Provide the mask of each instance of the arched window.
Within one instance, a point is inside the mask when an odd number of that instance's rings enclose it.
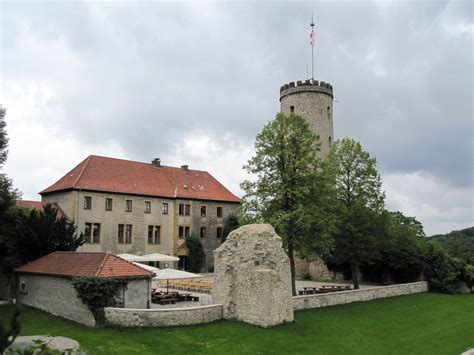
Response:
[[[290,106],[290,112],[293,113],[294,113],[294,106]]]

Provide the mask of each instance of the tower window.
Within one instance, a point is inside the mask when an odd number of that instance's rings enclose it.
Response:
[[[332,141],[332,139],[330,135],[328,138],[329,147],[330,145],[331,147]]]
[[[328,119],[331,119],[331,111],[329,106],[328,105],[327,110]]]
[[[294,109],[295,107],[294,106],[290,106],[290,112],[293,113],[294,113]]]

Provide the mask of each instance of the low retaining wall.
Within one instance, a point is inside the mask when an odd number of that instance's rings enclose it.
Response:
[[[355,302],[366,301],[381,298],[385,298],[416,293],[424,292],[428,291],[428,285],[426,281],[420,282],[394,285],[383,287],[373,287],[353,290],[334,292],[323,294],[296,296],[293,297],[293,304],[294,310],[299,310],[324,307]]]
[[[106,323],[124,327],[162,327],[177,326],[207,323],[222,319],[223,309],[222,304],[196,307],[182,308],[156,309],[143,309],[109,308],[104,308]]]

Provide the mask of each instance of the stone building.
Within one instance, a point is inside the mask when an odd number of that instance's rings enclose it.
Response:
[[[213,267],[213,250],[220,245],[226,216],[239,213],[240,200],[206,171],[192,170],[186,165],[179,167],[162,166],[158,158],[149,163],[145,163],[91,155],[51,186],[40,192],[43,203],[56,203],[68,217],[76,223],[78,230],[83,232],[87,241],[78,251],[124,253],[140,255],[158,253],[180,257],[179,265],[169,265],[174,267],[185,268],[188,252],[184,244],[185,238],[193,233],[201,240],[206,256],[204,271]]]
[[[333,88],[331,84],[325,82],[312,79],[303,81],[291,82],[280,87],[280,96],[281,112],[287,115],[291,113],[294,113],[302,117],[307,121],[312,132],[319,136],[319,140],[321,144],[321,149],[318,153],[318,157],[324,160],[328,155],[334,138],[333,121]],[[333,276],[324,263],[316,254],[311,261],[296,259],[296,273],[297,277],[305,277],[309,276],[313,278],[325,279]]]
[[[130,277],[135,278],[118,292],[116,297],[117,305],[124,308],[149,308],[151,289],[151,277],[155,274],[112,254],[108,253],[67,252],[57,251],[15,269],[18,279],[18,302],[34,307],[89,326],[95,326],[95,319],[91,312],[78,296],[77,292],[72,283],[72,278],[80,276],[113,277]]]

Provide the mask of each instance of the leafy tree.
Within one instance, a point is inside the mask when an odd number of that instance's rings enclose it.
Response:
[[[384,200],[385,196],[381,189],[381,179],[376,167],[376,160],[370,156],[368,152],[364,151],[360,143],[352,139],[345,138],[334,143],[328,158],[326,168],[335,178],[335,200],[339,217],[338,230],[335,234],[335,247],[332,260],[338,264],[349,263],[351,271],[354,288],[359,288],[359,280],[360,266],[365,264],[374,262],[380,257],[378,245],[378,238],[383,232],[384,227],[383,221],[380,217],[384,207]]]
[[[186,238],[185,242],[189,253],[188,258],[187,269],[191,272],[200,272],[204,261],[205,254],[200,240],[193,232],[190,237]]]
[[[461,259],[474,266],[474,227],[470,227],[465,229],[453,231],[449,233],[445,234],[434,235],[429,238],[429,240],[439,243],[447,252],[453,256]]]
[[[375,265],[384,275],[383,280],[388,282],[387,275],[392,274],[397,281],[413,281],[419,278],[424,269],[426,256],[426,242],[422,224],[413,217],[404,216],[401,212],[393,212],[385,211],[382,218],[385,218],[386,228],[385,232],[380,237],[381,258]]]
[[[223,231],[222,240],[222,242],[224,242],[229,234],[234,230],[239,228],[240,224],[239,220],[237,216],[233,214],[230,214],[225,220]]]
[[[1,168],[6,161],[8,152],[7,150],[8,140],[6,129],[6,120],[5,122],[6,109],[0,106],[0,166]]]
[[[242,203],[242,211],[244,218],[244,222],[263,222],[272,224],[278,234],[282,237],[284,246],[287,250],[290,261],[293,294],[296,294],[295,281],[295,252],[302,248],[311,246],[313,252],[327,252],[331,247],[331,239],[327,233],[316,234],[315,225],[324,226],[320,221],[325,215],[314,215],[315,208],[311,207],[315,200],[315,195],[320,192],[321,186],[315,183],[321,173],[318,169],[321,163],[316,154],[320,149],[319,137],[310,131],[308,124],[302,117],[292,114],[287,116],[279,112],[274,120],[270,121],[257,136],[255,144],[256,152],[255,156],[250,159],[244,169],[256,177],[255,181],[245,181],[240,185],[245,192]]]
[[[446,293],[457,293],[461,284],[460,266],[455,258],[451,257],[442,247],[434,243],[429,243],[427,249],[426,276],[431,290]]]

